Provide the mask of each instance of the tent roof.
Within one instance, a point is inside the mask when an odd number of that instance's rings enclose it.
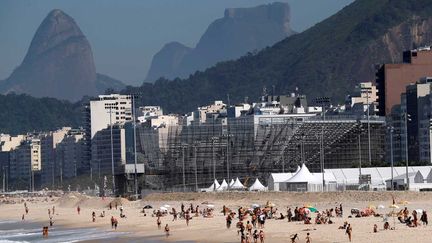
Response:
[[[228,185],[225,179],[224,179],[220,186],[215,190],[220,191],[222,191],[228,189]]]
[[[245,187],[240,181],[238,177],[237,177],[234,183],[231,185],[230,186],[231,189],[241,189],[245,188]]]
[[[234,183],[235,182],[232,178],[229,184],[230,188]]]
[[[267,189],[259,180],[257,177],[255,181],[252,185],[252,186],[249,187],[249,191],[262,191]]]
[[[303,164],[300,170],[292,177],[290,179],[285,182],[290,183],[292,183],[305,182],[313,184],[318,184],[322,183],[319,179],[312,174],[306,166],[307,165]]]
[[[212,191],[215,189],[213,188],[217,188],[216,189],[220,187],[220,185],[217,180],[216,178],[211,186],[206,189]]]
[[[293,173],[271,173],[270,177],[274,178],[273,179],[274,184],[275,183],[284,182],[289,179],[295,174]]]

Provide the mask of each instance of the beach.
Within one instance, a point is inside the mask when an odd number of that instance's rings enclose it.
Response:
[[[409,210],[422,209],[430,212],[432,208],[432,193],[422,192],[352,192],[306,193],[264,192],[260,193],[246,192],[200,193],[160,193],[152,194],[139,201],[130,201],[118,198],[103,198],[91,197],[75,193],[67,194],[59,198],[39,198],[32,201],[25,201],[29,211],[25,218],[26,223],[30,222],[42,232],[42,227],[49,225],[48,209],[56,208],[53,217],[54,227],[69,228],[74,229],[76,234],[80,234],[80,228],[83,232],[89,228],[108,233],[114,232],[118,234],[111,237],[105,237],[115,242],[122,242],[135,241],[141,239],[145,242],[149,240],[179,242],[183,241],[194,242],[241,242],[235,226],[239,219],[234,219],[231,228],[227,230],[225,217],[221,211],[224,205],[236,212],[239,207],[248,208],[253,204],[265,205],[271,202],[277,210],[277,215],[282,212],[285,216],[288,207],[294,208],[298,206],[310,205],[321,211],[337,207],[342,204],[344,209],[343,217],[332,217],[333,224],[306,224],[302,221],[289,222],[285,220],[268,219],[263,230],[265,234],[265,242],[289,242],[289,237],[294,234],[298,234],[299,238],[298,242],[305,242],[306,233],[310,233],[313,242],[349,242],[344,229],[337,229],[346,221],[352,225],[352,242],[391,242],[395,243],[412,241],[421,242],[429,242],[432,237],[432,226],[420,226],[413,228],[408,227],[397,220],[385,215],[393,210],[389,207],[392,203],[393,196],[400,209],[393,209],[397,212],[406,206]],[[214,205],[214,214],[213,218],[193,217],[188,227],[183,219],[172,221],[173,217],[169,214],[161,218],[162,229],[157,229],[156,218],[151,216],[153,209],[146,209],[146,217],[141,211],[144,206],[149,205],[156,209],[167,204],[179,211],[182,203],[187,207],[192,203],[194,207],[205,208],[209,204]],[[0,208],[0,221],[16,221],[15,225],[24,224],[20,218],[25,214],[24,201],[14,204],[1,203]],[[385,209],[378,208],[374,210],[383,217],[373,217],[349,218],[351,208],[363,209],[369,207],[377,207],[381,204]],[[118,219],[118,226],[117,230],[112,229],[110,221],[111,215]],[[385,218],[395,230],[382,230]],[[167,223],[170,228],[170,235],[166,238],[163,229]],[[127,218],[120,218],[120,204]],[[373,233],[373,224],[378,225],[378,233]],[[92,211],[97,215],[95,222],[92,222]],[[113,209],[109,210],[108,206],[111,201]],[[105,217],[98,217],[105,210]],[[50,230],[50,234],[55,232],[55,228]],[[100,242],[97,238],[91,242]],[[76,212],[79,205],[80,213]],[[244,223],[250,218],[245,218]],[[315,214],[311,213],[313,219]]]

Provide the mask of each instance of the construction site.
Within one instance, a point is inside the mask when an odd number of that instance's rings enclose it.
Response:
[[[246,186],[253,183],[254,179],[258,178],[266,184],[269,173],[294,172],[298,165],[305,163],[312,172],[321,172],[322,169],[364,167],[383,163],[385,158],[385,134],[386,130],[384,118],[372,117],[368,120],[364,117],[335,115],[323,117],[318,115],[304,114],[282,114],[280,115],[252,115],[233,118],[221,118],[208,121],[204,123],[191,123],[181,122],[177,126],[150,127],[142,126],[137,129],[137,150],[138,162],[146,164],[146,172],[143,179],[147,188],[154,188],[172,191],[197,191],[210,185],[214,179],[229,181],[238,177]]]

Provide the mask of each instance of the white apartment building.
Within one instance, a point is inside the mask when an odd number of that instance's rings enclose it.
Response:
[[[144,107],[139,107],[137,111],[137,120],[141,123],[143,123],[148,119],[155,117],[161,116],[163,115],[163,111],[161,107],[159,106],[142,106]]]
[[[122,124],[128,121],[132,121],[132,97],[129,95],[112,94],[108,95],[99,95],[97,99],[90,101],[90,121],[91,139],[99,131],[106,128],[111,124]]]

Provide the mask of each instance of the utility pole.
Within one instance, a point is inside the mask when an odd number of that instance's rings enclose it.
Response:
[[[371,166],[371,145],[370,128],[370,109],[369,98],[370,88],[367,88],[367,114],[368,132],[368,152],[369,166]]]
[[[136,123],[135,106],[134,95],[132,95],[132,108],[133,122],[134,146],[134,170],[135,174],[134,179],[135,191],[135,195],[137,198],[138,200],[138,188],[137,169],[137,159],[136,140]]]
[[[393,148],[393,137],[394,127],[392,126],[390,126],[390,142],[391,164],[391,189],[393,192],[394,188],[394,170],[394,165]]]
[[[194,157],[195,167],[195,191],[198,192],[198,185],[197,170],[197,145],[199,144],[195,144],[194,147],[194,155],[195,159]]]
[[[182,167],[183,183],[183,192],[186,192],[185,174],[185,147],[186,146],[182,145]]]
[[[113,145],[113,138],[112,121],[112,105],[111,103],[109,107],[110,121],[110,131],[111,149],[111,154],[112,172],[112,192],[115,197],[115,180],[114,163]]]
[[[408,114],[406,110],[404,114],[405,122],[405,136],[406,142],[405,147],[406,151],[406,178],[407,184],[405,188],[405,190],[409,190],[410,183],[409,180],[408,169],[409,165],[408,148],[408,121],[410,121],[409,115]]]

